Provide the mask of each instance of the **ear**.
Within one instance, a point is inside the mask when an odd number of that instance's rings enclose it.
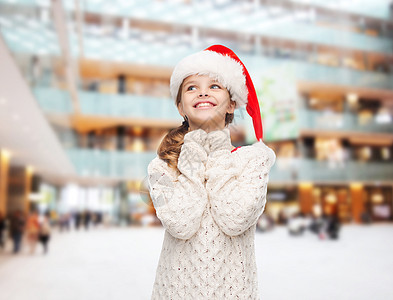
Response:
[[[234,113],[235,108],[236,106],[236,102],[230,99],[230,102],[227,109],[227,113],[231,113],[230,114]]]
[[[178,102],[180,103],[178,104],[177,108],[181,116],[184,117],[184,114],[182,102]]]

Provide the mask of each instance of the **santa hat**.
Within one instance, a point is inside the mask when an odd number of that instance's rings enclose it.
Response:
[[[262,141],[263,135],[262,123],[259,104],[254,86],[250,76],[246,68],[242,62],[232,50],[222,45],[212,45],[204,50],[188,56],[182,59],[175,67],[170,80],[170,90],[172,97],[176,100],[179,88],[184,79],[191,75],[197,74],[202,75],[208,75],[223,84],[230,94],[232,100],[236,102],[236,109],[246,105],[247,112],[252,117],[255,134],[258,141]]]

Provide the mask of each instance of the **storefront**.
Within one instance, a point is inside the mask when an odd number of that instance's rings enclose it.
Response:
[[[372,222],[380,222],[393,221],[393,217],[392,210],[393,212],[393,207],[392,187],[372,187],[366,186],[364,189],[364,203],[365,211],[370,215]]]
[[[267,202],[265,208],[264,214],[266,214],[273,218],[276,223],[281,225],[285,224],[287,219],[300,211],[298,199],[298,190],[295,185],[289,186],[273,185],[269,185],[267,193]]]
[[[306,214],[311,214],[318,217],[324,215],[329,216],[333,215],[337,216],[342,223],[349,223],[353,222],[358,223],[370,222],[393,221],[392,186],[379,187],[371,186],[355,183],[351,183],[346,185],[299,185],[299,202],[301,211]]]

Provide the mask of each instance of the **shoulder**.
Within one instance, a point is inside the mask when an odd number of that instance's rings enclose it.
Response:
[[[163,170],[169,167],[165,161],[163,160],[157,155],[153,160],[152,159],[148,165],[147,169],[149,173],[155,172],[159,170]]]
[[[176,175],[176,170],[170,167],[166,161],[162,159],[157,155],[154,159],[150,161],[147,168],[148,174],[151,174],[159,172],[164,172],[168,174],[169,175]]]
[[[258,141],[254,143],[254,144],[242,146],[232,150],[232,154],[240,157],[246,160],[262,159],[263,160],[267,163],[269,167],[273,166],[276,160],[276,155],[273,149],[269,147],[262,141]]]

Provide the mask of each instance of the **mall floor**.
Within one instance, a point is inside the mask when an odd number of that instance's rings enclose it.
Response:
[[[133,299],[149,299],[155,275],[155,271],[161,249],[164,233],[162,228],[145,227],[147,228],[94,228],[60,233],[54,230],[48,254],[44,255],[41,245],[37,246],[35,254],[30,254],[25,244],[22,252],[16,255],[11,253],[11,245],[9,241],[4,250],[0,252],[0,300],[56,300],[71,299],[76,300]],[[342,228],[339,240],[319,240],[317,236],[309,232],[299,237],[290,237],[285,227],[277,227],[274,231],[267,233],[256,232],[256,249],[261,299],[267,300],[280,299],[346,299],[393,299],[392,287],[393,283],[393,225],[379,224],[369,226],[347,225]]]

